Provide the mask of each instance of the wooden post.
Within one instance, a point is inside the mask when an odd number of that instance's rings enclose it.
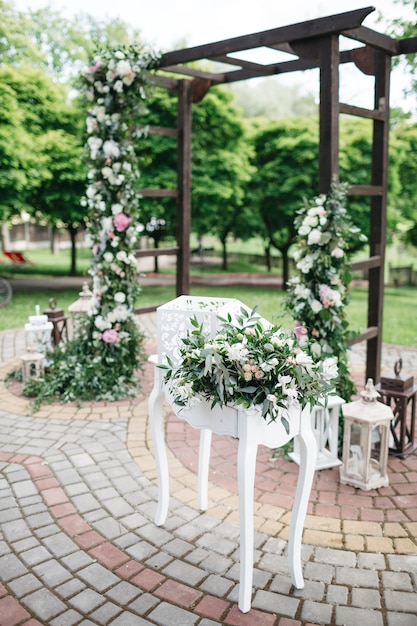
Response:
[[[181,80],[178,86],[178,142],[177,155],[178,159],[177,182],[178,193],[177,200],[177,239],[179,250],[177,261],[176,288],[176,296],[190,293],[190,241],[191,219],[191,148],[192,126],[192,92],[190,80]]]
[[[388,150],[389,132],[389,98],[391,59],[389,55],[379,50],[375,50],[375,98],[374,107],[385,114],[383,119],[374,119],[373,124],[372,163],[372,185],[381,187],[382,191],[380,195],[373,195],[371,199],[369,244],[371,257],[380,255],[380,265],[369,269],[368,306],[368,327],[378,327],[378,335],[369,340],[367,344],[366,379],[371,378],[378,381],[380,377],[380,368],[382,345],[382,327],[384,284],[385,247],[386,243]]]
[[[340,56],[338,35],[321,38],[319,48],[320,70],[320,97],[319,114],[320,118],[319,141],[319,194],[328,194],[332,180],[339,172],[339,62]]]

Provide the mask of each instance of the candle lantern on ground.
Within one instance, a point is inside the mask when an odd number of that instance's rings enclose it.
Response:
[[[22,379],[24,383],[31,378],[39,378],[43,376],[44,370],[44,355],[36,350],[36,346],[30,345],[32,346],[28,346],[27,351],[21,355]]]
[[[55,346],[63,342],[67,341],[68,337],[67,330],[67,318],[64,313],[64,309],[57,308],[57,304],[55,298],[50,298],[49,303],[50,308],[43,311],[53,326],[52,331],[52,341]]]
[[[74,337],[77,333],[77,321],[79,321],[87,316],[90,310],[92,299],[93,294],[89,288],[87,282],[84,282],[82,290],[79,294],[80,297],[73,303],[69,305],[68,310],[71,315],[72,336]]]
[[[29,322],[25,324],[26,342],[27,347],[34,346],[36,350],[44,355],[51,350],[51,338],[53,326],[52,322],[49,321],[47,315],[41,315],[39,307],[37,304],[36,309],[36,314],[32,316],[29,316]]]
[[[417,447],[415,440],[415,427],[417,392],[417,384],[414,384],[414,378],[411,374],[402,373],[402,360],[401,358],[394,363],[394,373],[381,376],[380,384],[375,387],[381,396],[381,401],[393,408],[394,418],[390,424],[392,445],[390,449],[390,453],[398,456],[404,458],[415,451]]]
[[[375,389],[373,379],[368,379],[365,388],[361,393],[361,399],[341,406],[344,418],[343,463],[340,469],[340,479],[343,484],[348,484],[366,490],[374,489],[389,485],[387,470],[388,444],[390,425],[393,415],[391,408],[378,401],[379,394]]]

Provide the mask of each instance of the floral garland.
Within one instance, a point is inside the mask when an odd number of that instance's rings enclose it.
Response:
[[[348,340],[353,334],[348,328],[344,307],[348,304],[350,297],[347,287],[351,280],[350,264],[347,257],[349,243],[359,238],[365,241],[358,228],[354,227],[347,215],[345,205],[347,190],[347,184],[333,182],[329,194],[316,197],[311,205],[307,205],[298,212],[294,222],[298,235],[298,244],[294,256],[299,275],[289,281],[285,307],[291,314],[295,321],[298,334],[304,333],[316,341],[311,346],[317,357],[338,357],[339,379],[336,387],[337,391],[348,402],[355,391],[355,385],[350,379],[347,360]]]
[[[279,416],[288,434],[289,428],[285,410],[292,404],[303,407],[309,404],[316,405],[320,397],[324,397],[333,389],[338,373],[335,358],[317,359],[310,353],[308,341],[303,338],[299,343],[295,334],[288,333],[279,327],[270,325],[254,313],[242,308],[240,315],[226,320],[219,318],[220,324],[213,340],[195,318],[191,319],[192,330],[181,340],[179,361],[174,364],[168,357],[168,364],[159,366],[167,370],[165,377],[175,401],[179,406],[190,407],[204,399],[215,405],[226,406],[259,407],[264,418],[268,421],[275,421]]]

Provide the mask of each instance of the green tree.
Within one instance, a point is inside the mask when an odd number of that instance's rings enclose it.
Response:
[[[256,171],[252,178],[248,194],[252,205],[258,208],[262,222],[267,254],[272,246],[281,252],[283,263],[283,283],[285,288],[289,278],[289,250],[295,239],[294,215],[303,204],[307,192],[316,194],[318,190],[318,128],[316,119],[306,119],[288,119],[270,122],[260,127],[254,135],[254,143],[255,153],[253,161]]]
[[[398,186],[400,193],[395,194],[394,198],[398,227],[404,242],[417,247],[417,208],[416,204],[417,190],[417,175],[415,159],[412,156],[416,154],[417,148],[417,124],[402,123],[392,132],[393,138],[392,142],[393,148],[391,151],[393,165],[391,169],[398,177]]]

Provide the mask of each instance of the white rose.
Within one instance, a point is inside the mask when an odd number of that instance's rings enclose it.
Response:
[[[113,216],[123,212],[123,207],[121,204],[117,203],[115,204],[113,204],[111,208]]]
[[[103,256],[104,260],[108,263],[111,263],[113,260],[113,254],[110,252],[105,252]]]
[[[344,250],[337,246],[332,250],[331,255],[332,257],[337,258],[342,258],[344,255]]]
[[[314,313],[317,313],[323,309],[322,304],[316,299],[314,299],[311,303],[311,308]]]
[[[308,244],[311,245],[320,243],[321,238],[321,234],[320,230],[316,229],[312,229],[309,234],[308,239]]]
[[[303,351],[299,351],[296,355],[295,359],[296,359],[297,364],[304,366],[311,365],[313,362],[312,357]]]
[[[126,296],[124,292],[116,292],[114,296],[114,300],[119,303],[122,304],[125,302],[126,298]]]
[[[323,361],[322,368],[322,376],[327,380],[335,379],[338,375],[338,370],[337,359],[333,357],[329,357],[331,358],[327,358]]]
[[[103,146],[103,150],[106,157],[111,158],[118,158],[120,155],[120,150],[118,144],[113,140],[108,140],[104,142]]]

